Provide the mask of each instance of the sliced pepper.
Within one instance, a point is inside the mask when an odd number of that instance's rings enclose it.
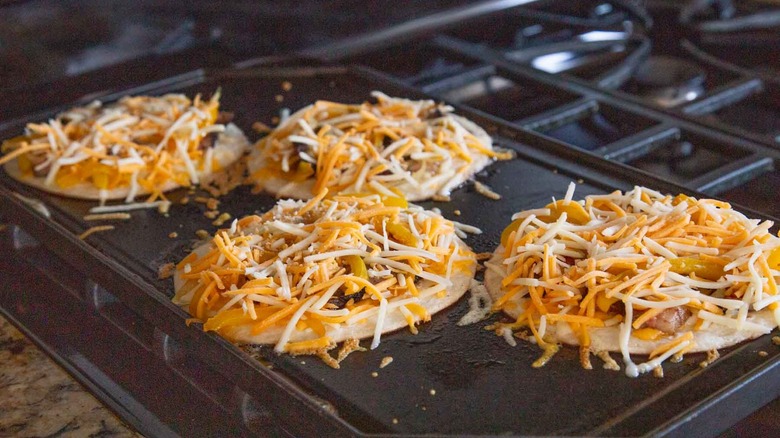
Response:
[[[596,305],[600,311],[607,313],[612,305],[620,299],[616,297],[607,297],[604,293],[599,293],[596,297]]]
[[[417,247],[417,240],[411,231],[401,224],[397,222],[391,222],[386,225],[387,231],[396,241],[405,245],[413,247]]]
[[[104,165],[100,164],[94,168],[91,176],[93,185],[99,189],[108,189],[110,184],[110,177],[111,169]]]
[[[519,218],[511,222],[503,231],[501,235],[501,243],[505,248],[508,244],[508,241],[511,234],[518,229],[521,224],[525,218]]]
[[[548,223],[556,221],[562,213],[566,212],[568,222],[578,225],[583,225],[590,221],[590,217],[581,204],[571,201],[568,205],[564,205],[565,200],[561,200],[548,204],[545,208],[550,209],[551,215],[538,216],[539,220]],[[509,237],[513,231],[516,231],[525,218],[519,218],[511,222],[503,231],[501,237],[501,244],[505,247],[508,243]]]
[[[590,221],[590,217],[589,215],[582,205],[575,201],[571,201],[567,204],[565,204],[565,200],[559,200],[544,207],[551,210],[551,214],[546,216],[539,216],[538,219],[547,223],[557,221],[564,212],[567,214],[567,222],[577,225],[584,225]]]
[[[0,151],[4,152],[9,152],[17,149],[24,146],[24,144],[32,141],[32,138],[26,135],[20,135],[3,141],[0,147]]]
[[[775,248],[777,249],[772,250],[767,259],[768,266],[772,269],[780,269],[780,248]]]
[[[382,201],[384,205],[389,206],[395,206],[404,209],[408,208],[408,202],[403,193],[399,190],[395,188],[391,188],[389,189],[398,196],[393,197],[387,196],[381,196]]]
[[[713,281],[720,279],[724,274],[722,266],[716,263],[691,257],[677,257],[679,258],[670,259],[669,261],[671,265],[670,271],[683,275],[689,275],[694,272],[698,277]]]
[[[203,331],[217,331],[225,327],[251,323],[252,321],[251,316],[247,313],[244,312],[243,308],[236,308],[234,309],[226,310],[208,319],[203,326]]]
[[[55,181],[57,185],[63,188],[71,187],[81,182],[82,180],[78,172],[76,172],[72,170],[64,170],[59,172],[56,176]]]
[[[17,158],[17,162],[20,170],[24,175],[28,175],[33,173],[33,165],[27,154],[22,154]]]
[[[299,161],[297,167],[295,174],[292,179],[297,182],[304,181],[310,177],[315,173],[313,166],[309,162],[305,161]]]
[[[388,188],[397,196],[388,196],[384,194],[375,192],[371,193],[343,193],[344,196],[361,197],[365,197],[375,195],[379,195],[382,202],[385,206],[392,207],[399,207],[403,209],[408,208],[408,201],[400,190],[393,188]]]
[[[368,275],[365,263],[361,257],[357,255],[351,255],[343,257],[349,266],[351,274],[364,280],[368,280]],[[355,283],[349,282],[344,293],[345,296],[357,293],[363,288]]]
[[[361,257],[357,255],[351,255],[344,257],[350,267],[352,275],[356,276],[363,279],[368,280],[368,276],[367,269],[365,263]]]

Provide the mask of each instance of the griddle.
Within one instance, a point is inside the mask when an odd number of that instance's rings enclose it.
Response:
[[[433,317],[416,336],[404,330],[385,335],[375,351],[351,354],[336,371],[315,358],[277,355],[268,347],[239,348],[210,333],[204,333],[198,324],[185,325],[186,313],[171,303],[172,281],[158,279],[158,267],[182,258],[196,241],[195,230],[215,230],[201,203],[178,204],[188,189],[171,192],[173,204],[168,215],[148,210],[133,212],[131,221],[115,223],[117,229],[81,240],[75,237],[91,225],[81,219],[95,203],[48,195],[15,182],[3,173],[0,177],[0,201],[4,218],[13,224],[3,232],[3,248],[20,256],[20,261],[4,260],[3,275],[18,273],[29,288],[15,287],[0,294],[0,310],[143,434],[154,436],[183,435],[403,436],[438,435],[682,435],[692,431],[714,435],[780,394],[778,349],[767,336],[721,351],[722,357],[707,368],[700,368],[703,355],[691,354],[678,364],[666,364],[662,380],[649,375],[632,380],[620,372],[604,370],[594,357],[595,370],[581,370],[576,349],[564,348],[547,366],[536,370],[530,365],[541,353],[537,347],[521,342],[514,348],[484,327],[498,318],[464,327],[455,324],[469,308],[465,299]],[[475,177],[502,195],[501,201],[488,200],[468,184],[454,191],[449,203],[423,202],[424,208],[440,208],[445,217],[478,227],[485,231],[466,240],[476,252],[491,252],[514,211],[540,207],[564,195],[570,181],[578,182],[576,197],[645,185],[664,192],[703,196],[696,185],[680,185],[560,141],[498,117],[455,103],[457,112],[473,119],[493,135],[497,145],[517,151],[517,159],[493,164]],[[270,125],[283,108],[294,110],[321,98],[353,103],[367,100],[372,89],[410,98],[427,97],[423,92],[387,75],[363,67],[307,66],[304,60],[286,66],[200,71],[106,96],[108,101],[124,94],[182,92],[191,95],[222,90],[221,108],[236,113],[235,122],[256,140],[250,126],[257,120]],[[632,111],[652,125],[694,134],[711,142],[746,151],[746,157],[765,152],[761,147],[660,113]],[[276,200],[241,187],[221,197],[220,210],[237,217],[268,210]],[[0,125],[0,138],[19,134],[26,121],[46,119],[61,108],[52,108],[45,113],[31,114]],[[617,118],[630,109],[571,88],[560,92],[601,109],[611,105]],[[623,140],[608,145],[610,153],[641,156],[654,149]],[[559,110],[540,108],[536,126],[554,126],[571,107]],[[492,72],[539,87],[551,85],[494,64]],[[34,209],[40,201],[52,215],[49,220]],[[382,358],[393,357],[393,363],[380,369]],[[767,218],[766,214],[742,208],[754,217]],[[285,80],[292,84],[291,91],[282,91]]]

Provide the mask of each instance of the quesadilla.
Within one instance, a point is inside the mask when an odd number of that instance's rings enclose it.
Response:
[[[150,194],[152,201],[173,188],[199,183],[202,178],[224,169],[240,158],[249,144],[242,131],[228,120],[231,114],[219,112],[219,92],[209,99],[203,101],[199,95],[192,100],[181,94],[168,94],[160,97],[140,96],[127,96],[114,103],[106,105],[96,101],[86,106],[73,108],[44,123],[29,123],[25,134],[3,142],[2,150],[5,154],[0,160],[8,174],[21,182],[51,193],[82,199],[122,199],[132,203],[137,196]]]
[[[378,103],[349,104],[319,101],[294,113],[252,148],[249,162],[250,180],[260,188],[278,197],[308,199],[326,188],[332,193],[371,191],[392,197],[391,189],[400,190],[410,202],[439,196],[446,197],[455,188],[496,159],[510,159],[511,154],[494,150],[491,137],[480,127],[471,121],[454,113],[451,107],[428,100],[411,100],[391,97],[376,91],[371,94]]]
[[[326,200],[324,191],[310,201],[280,200],[273,209],[261,216],[250,216],[234,221],[229,229],[222,229],[177,264],[174,279],[176,294],[173,301],[186,308],[195,319],[202,321],[204,331],[214,331],[234,342],[245,344],[274,344],[277,353],[308,354],[326,351],[338,342],[350,339],[372,338],[371,348],[378,346],[382,334],[404,327],[416,334],[416,324],[429,320],[432,315],[457,301],[466,291],[476,269],[475,255],[458,236],[455,224],[434,212],[408,205],[401,197],[359,196],[336,196]]]
[[[780,266],[780,238],[769,233],[772,222],[749,219],[719,200],[665,195],[647,188],[635,187],[632,191],[589,196],[582,201],[571,200],[575,186],[571,184],[565,198],[541,208],[517,213],[501,237],[501,244],[487,264],[485,284],[494,300],[493,309],[510,315],[516,321],[498,326],[499,331],[529,329],[535,342],[545,348],[560,343],[580,346],[584,352],[617,351],[622,353],[628,375],[634,376],[654,369],[669,357],[726,347],[770,332],[780,321],[779,295],[777,284]],[[650,355],[645,363],[634,364],[630,354]]]

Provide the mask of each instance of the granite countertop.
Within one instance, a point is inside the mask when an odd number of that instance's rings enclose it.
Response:
[[[34,437],[141,437],[127,426],[38,348],[4,318],[0,315],[0,436]]]

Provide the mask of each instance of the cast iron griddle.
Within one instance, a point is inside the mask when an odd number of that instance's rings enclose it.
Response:
[[[541,353],[536,346],[520,342],[514,347],[483,327],[499,317],[461,328],[455,324],[468,309],[466,298],[436,316],[415,336],[404,330],[383,336],[381,345],[374,351],[352,354],[335,371],[313,357],[278,356],[268,347],[250,349],[260,362],[211,334],[201,334],[199,325],[184,327],[185,313],[166,301],[172,296],[172,280],[157,280],[158,266],[181,259],[195,241],[196,229],[215,230],[202,204],[173,205],[167,217],[151,210],[133,212],[133,220],[115,223],[117,229],[88,237],[86,245],[72,237],[92,225],[81,220],[93,203],[51,196],[15,182],[2,173],[0,190],[5,203],[32,218],[18,202],[9,202],[13,191],[42,201],[52,213],[53,223],[29,224],[37,238],[60,255],[75,251],[88,258],[78,266],[108,290],[123,290],[119,296],[144,319],[163,328],[226,379],[265,403],[281,424],[310,424],[309,433],[335,433],[368,434],[525,435],[640,435],[655,432],[682,432],[687,426],[706,427],[734,393],[745,396],[777,374],[778,351],[767,336],[722,352],[722,358],[706,369],[698,366],[704,356],[691,354],[678,364],[665,363],[663,380],[647,375],[632,380],[620,372],[602,370],[600,360],[593,357],[594,371],[581,370],[576,349],[564,348],[547,366],[536,370],[530,365]],[[574,198],[644,184],[666,192],[680,192],[678,187],[613,163],[603,162],[584,152],[573,151],[535,134],[491,122],[461,109],[493,133],[497,144],[520,152],[516,160],[493,164],[475,178],[504,196],[497,202],[477,194],[469,183],[453,192],[451,203],[422,202],[426,208],[440,207],[445,217],[481,228],[485,233],[465,240],[477,252],[493,252],[501,232],[515,211],[544,206],[553,197],[562,198],[570,181],[580,181]],[[287,69],[201,73],[150,90],[155,94],[173,91],[193,95],[222,89],[222,109],[236,113],[235,122],[254,140],[258,136],[249,129],[255,120],[270,124],[283,107],[293,111],[320,98],[354,103],[365,101],[373,89],[405,97],[422,97],[419,93],[362,70],[300,67]],[[219,210],[238,217],[268,210],[276,201],[268,195],[253,195],[246,186],[222,197]],[[19,134],[25,121],[39,120],[44,114],[0,126],[0,138]],[[317,418],[306,410],[278,409],[287,399],[318,407]],[[169,196],[175,201],[188,193],[182,188]],[[387,355],[394,361],[380,370],[379,363]],[[260,390],[253,383],[271,381],[283,390],[268,384]],[[283,80],[293,84],[291,91],[282,91]],[[767,357],[758,356],[759,349],[769,352]],[[209,385],[207,374],[200,384]]]

